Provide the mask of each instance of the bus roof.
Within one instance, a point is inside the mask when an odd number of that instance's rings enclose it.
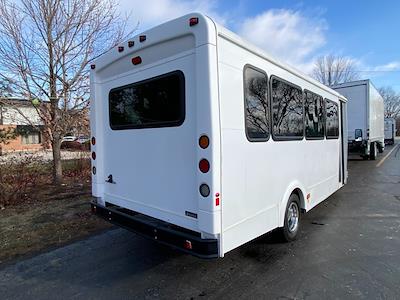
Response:
[[[283,62],[269,54],[266,51],[259,48],[226,28],[216,23],[218,35],[241,47],[254,54],[285,70],[289,72],[328,92],[332,94],[337,96],[342,102],[347,102],[347,100],[344,96],[327,86],[321,83],[293,67]]]
[[[346,102],[346,98],[334,90],[287,64],[280,61],[267,53],[263,50],[253,45],[231,31],[220,25],[211,18],[200,13],[191,13],[181,17],[164,23],[143,32],[129,39],[95,59],[94,63],[96,72],[106,67],[123,56],[130,55],[137,51],[180,36],[191,34],[195,35],[196,47],[207,43],[216,45],[217,36],[222,37],[258,56],[318,87],[325,91],[338,97],[341,101]],[[189,22],[191,18],[198,18],[198,25],[192,27]],[[119,51],[119,47],[123,47],[123,51]],[[133,43],[134,46],[129,46],[129,42]]]

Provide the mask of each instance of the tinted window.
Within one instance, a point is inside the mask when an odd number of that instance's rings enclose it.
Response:
[[[185,115],[185,88],[184,75],[180,70],[170,73],[132,84],[125,86],[116,88],[110,91],[109,96],[110,124],[112,129],[142,128],[155,127],[159,127],[178,126],[183,123]]]
[[[269,135],[269,107],[267,93],[267,77],[265,73],[259,71],[249,67],[247,67],[244,72],[244,86],[245,108],[245,117],[246,133],[249,140],[267,140]]]
[[[332,101],[328,100],[326,100],[326,134],[327,138],[338,138],[339,134],[339,125],[338,108],[338,104]]]
[[[271,79],[271,94],[272,104],[273,136],[278,138],[287,139],[301,139],[303,135],[304,122],[303,119],[303,101],[302,90],[299,88],[275,78]]]
[[[305,91],[304,114],[305,112],[305,134],[307,138],[324,138],[324,102],[322,97],[309,91]]]

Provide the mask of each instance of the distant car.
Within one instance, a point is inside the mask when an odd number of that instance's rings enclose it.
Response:
[[[83,144],[89,141],[90,140],[88,136],[85,136],[81,135],[75,140],[81,144]]]
[[[75,136],[64,136],[62,140],[62,142],[72,142],[77,140],[77,137]]]

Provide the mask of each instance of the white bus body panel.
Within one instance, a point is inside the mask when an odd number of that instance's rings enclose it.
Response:
[[[217,167],[207,174],[203,174],[198,171],[199,155],[207,154],[211,164],[216,166],[220,164],[219,137],[219,111],[218,102],[209,99],[218,99],[215,40],[216,36],[214,22],[203,16],[197,15],[201,20],[202,26],[190,28],[186,16],[145,32],[146,41],[142,43],[135,37],[135,45],[131,50],[125,42],[124,52],[120,53],[113,48],[113,52],[99,58],[91,75],[91,89],[92,93],[91,118],[92,135],[96,137],[96,145],[92,147],[97,156],[94,165],[97,171],[93,178],[93,193],[102,203],[107,202],[136,211],[185,228],[213,236],[220,234],[220,208],[214,206],[212,197],[207,201],[201,199],[198,190],[199,185],[206,181],[219,192],[221,170]],[[185,78],[185,119],[182,125],[173,127],[115,130],[111,129],[109,122],[108,96],[111,89],[143,80],[177,70],[183,71]],[[199,154],[198,145],[198,138],[203,133],[208,133],[213,147]],[[133,68],[131,57],[140,56],[143,63]],[[105,181],[110,174],[115,182],[111,184]]]
[[[275,228],[283,226],[285,212],[288,198],[294,190],[298,190],[303,208],[307,211],[323,201],[343,185],[339,181],[339,160],[341,149],[340,139],[324,140],[279,141],[273,141],[271,136],[267,142],[249,142],[245,134],[243,75],[245,65],[251,65],[266,72],[268,77],[275,75],[308,90],[313,91],[328,99],[339,102],[338,94],[296,74],[292,69],[287,69],[265,56],[257,53],[257,48],[245,47],[249,44],[244,42],[236,35],[223,28],[219,28],[218,44],[218,66],[219,70],[222,159],[222,248],[224,253]],[[345,140],[345,155],[347,159],[347,140]],[[344,175],[347,179],[347,162]]]

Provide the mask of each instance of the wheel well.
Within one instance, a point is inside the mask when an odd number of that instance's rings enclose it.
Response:
[[[300,201],[300,207],[303,212],[305,212],[305,201],[304,196],[302,192],[299,188],[296,188],[292,193],[292,194],[296,194],[299,197]]]

